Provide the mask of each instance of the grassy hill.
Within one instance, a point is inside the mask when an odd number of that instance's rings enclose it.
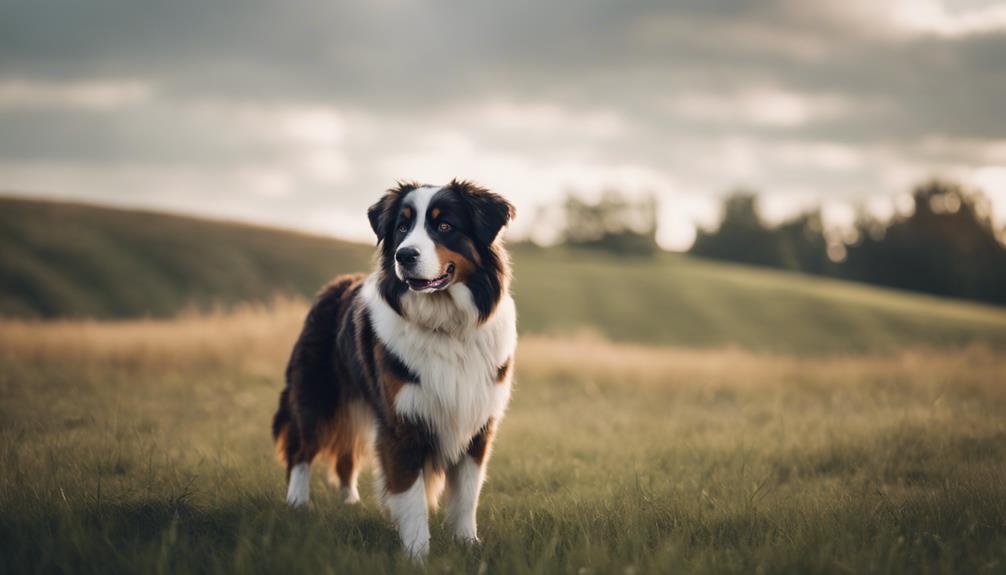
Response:
[[[1,199],[0,210],[0,314],[7,316],[68,317],[102,317],[169,316],[189,307],[203,308],[239,302],[271,299],[276,293],[312,294],[335,272],[368,267],[372,250],[368,246],[280,230],[139,211],[130,211],[64,203]]]
[[[903,346],[960,346],[978,342],[996,348],[1006,348],[1006,310],[998,308],[756,268],[705,261],[669,254],[652,259],[629,259],[589,253],[523,248],[515,250],[515,290],[523,332],[558,334],[589,331],[613,340],[709,347],[734,345],[761,351],[813,353],[884,352]],[[310,295],[331,275],[368,268],[373,247],[280,230],[137,211],[128,211],[61,203],[1,199],[0,208],[0,315],[36,317],[101,317],[169,316],[189,307],[204,308],[250,301],[267,301],[278,293]]]
[[[655,260],[618,258],[596,254],[543,250],[516,254],[516,292],[522,329],[533,332],[562,333],[587,328],[614,340],[707,347],[735,345],[754,350],[780,352],[886,352],[902,346],[956,347],[979,342],[997,348],[1006,348],[1006,309],[769,269],[697,259],[682,255],[664,254]]]

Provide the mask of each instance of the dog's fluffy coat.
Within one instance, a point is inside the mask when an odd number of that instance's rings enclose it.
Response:
[[[509,265],[499,232],[513,217],[513,207],[501,197],[469,182],[454,181],[443,187],[401,183],[370,208],[368,216],[379,243],[378,265],[374,273],[338,277],[321,292],[309,313],[290,359],[272,430],[280,455],[287,466],[289,503],[296,506],[308,503],[310,466],[319,454],[326,456],[347,502],[358,501],[357,478],[361,462],[373,453],[378,473],[378,490],[409,554],[424,557],[429,547],[428,509],[435,508],[441,490],[446,487],[446,517],[450,530],[460,539],[477,541],[476,510],[492,439],[509,400],[517,337],[515,305],[509,293]]]

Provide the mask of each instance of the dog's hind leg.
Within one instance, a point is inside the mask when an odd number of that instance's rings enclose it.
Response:
[[[288,489],[286,498],[287,504],[293,507],[301,507],[305,506],[309,503],[310,495],[310,462],[301,462],[292,466],[289,471],[289,476]]]
[[[312,441],[307,441],[301,436],[300,431],[296,426],[290,426],[287,430],[285,441],[288,488],[285,502],[292,507],[300,507],[305,506],[309,503],[310,495],[310,467],[315,454]]]
[[[359,471],[372,449],[374,440],[374,420],[371,409],[360,400],[349,401],[346,408],[338,411],[332,430],[331,441],[328,447],[331,464],[329,475],[329,483],[334,487],[338,486],[344,502],[351,505],[360,501],[358,483]]]
[[[289,404],[289,391],[285,389],[281,395],[279,409],[275,416],[273,426],[273,433],[279,457],[286,465],[286,475],[288,486],[286,500],[288,504],[295,507],[306,505],[309,499],[310,479],[310,464],[313,457],[306,457],[304,437],[301,432],[301,427],[291,415]]]
[[[309,504],[310,494],[310,475],[311,465],[319,452],[319,416],[307,410],[301,409],[299,416],[287,427],[284,438],[285,460],[287,464],[287,471],[288,487],[286,501],[292,507],[301,507]]]
[[[354,504],[360,502],[360,497],[358,489],[359,464],[355,453],[349,452],[338,455],[335,463],[334,470],[338,479],[340,490],[344,503],[349,504]]]

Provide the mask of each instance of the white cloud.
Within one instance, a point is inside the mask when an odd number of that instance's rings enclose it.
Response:
[[[150,84],[136,80],[110,79],[94,79],[83,81],[52,82],[48,81],[9,78],[0,80],[0,110],[67,108],[93,110],[110,110],[147,101],[153,96],[154,90]]]
[[[813,210],[819,206],[821,200],[812,190],[798,189],[781,190],[773,189],[759,197],[759,215],[768,225],[778,225],[799,215]]]
[[[291,169],[297,173],[320,184],[338,184],[348,181],[352,173],[350,162],[344,153],[334,148],[321,147],[304,152],[299,158],[294,157],[294,165]]]
[[[867,162],[866,156],[868,151],[848,145],[825,141],[784,141],[773,145],[766,150],[779,164],[786,167],[815,168],[830,171],[851,171],[861,169]]]
[[[613,136],[623,132],[625,127],[622,118],[612,110],[594,109],[583,111],[572,111],[558,104],[549,102],[519,103],[511,100],[495,99],[459,113],[468,125],[474,124],[496,131],[523,134],[554,134],[558,132],[602,138]]]
[[[789,128],[806,125],[812,122],[839,117],[847,112],[848,106],[844,100],[834,95],[807,94],[776,88],[761,87],[749,89],[736,93],[699,92],[682,94],[671,99],[668,106],[671,113],[686,119],[714,123]]]
[[[343,115],[331,107],[316,106],[283,106],[274,111],[279,129],[283,134],[293,140],[310,145],[334,145],[339,143],[344,139],[346,128],[346,120]]]
[[[975,171],[971,178],[971,182],[985,192],[992,204],[992,217],[998,228],[1006,228],[1006,165],[1001,166],[989,166],[981,168]]]
[[[202,129],[201,133],[180,135],[204,141],[215,140],[218,146],[235,150],[231,155],[238,157],[237,163],[241,165],[240,155],[247,154],[250,162],[253,151],[266,149],[268,167],[257,167],[257,176],[249,178],[253,189],[268,195],[290,195],[302,179],[314,184],[333,185],[347,182],[354,171],[346,152],[347,135],[355,126],[357,116],[347,114],[332,106],[290,104],[236,103],[207,99],[178,103],[171,113]],[[249,173],[245,167],[237,165],[243,175]]]
[[[863,208],[866,214],[880,221],[887,221],[894,217],[899,211],[897,197],[888,195],[876,195],[866,199],[863,205]]]
[[[715,196],[702,195],[677,191],[667,191],[659,197],[660,214],[658,219],[657,242],[664,249],[681,252],[686,251],[693,245],[699,228],[710,229],[715,228],[721,216],[721,208],[719,200]]]
[[[951,37],[1002,30],[1006,29],[1006,3],[998,3],[982,7],[953,11],[942,0],[894,0],[890,6],[890,16],[894,24],[900,29],[913,33],[930,33]]]
[[[247,166],[237,169],[232,173],[239,190],[244,190],[256,195],[268,198],[281,198],[290,196],[294,191],[295,182],[290,172],[280,167]]]
[[[928,160],[948,159],[956,162],[982,164],[1006,164],[1006,139],[983,139],[979,138],[951,137],[944,135],[932,135],[924,138],[910,147],[912,152]]]
[[[333,236],[343,239],[373,244],[375,241],[375,237],[367,219],[361,210],[359,213],[336,207],[319,207],[309,211],[302,220],[297,222],[296,227],[314,232]]]
[[[844,0],[840,2],[806,2],[802,0],[783,0],[788,13],[802,16],[807,21],[826,23],[848,34],[859,34],[865,37],[895,39],[923,35],[933,35],[948,38],[960,38],[968,35],[1006,30],[1006,2],[984,0],[973,1],[915,0]]]

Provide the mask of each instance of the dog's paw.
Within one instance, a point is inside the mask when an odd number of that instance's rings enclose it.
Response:
[[[475,547],[481,547],[482,542],[476,535],[472,534],[459,533],[454,535],[454,540],[464,545]]]
[[[341,492],[343,499],[343,503],[349,505],[353,505],[358,504],[361,500],[358,490],[354,489],[346,488],[341,488]]]
[[[424,566],[429,552],[429,540],[417,541],[403,544],[403,549],[412,562],[420,566]]]

